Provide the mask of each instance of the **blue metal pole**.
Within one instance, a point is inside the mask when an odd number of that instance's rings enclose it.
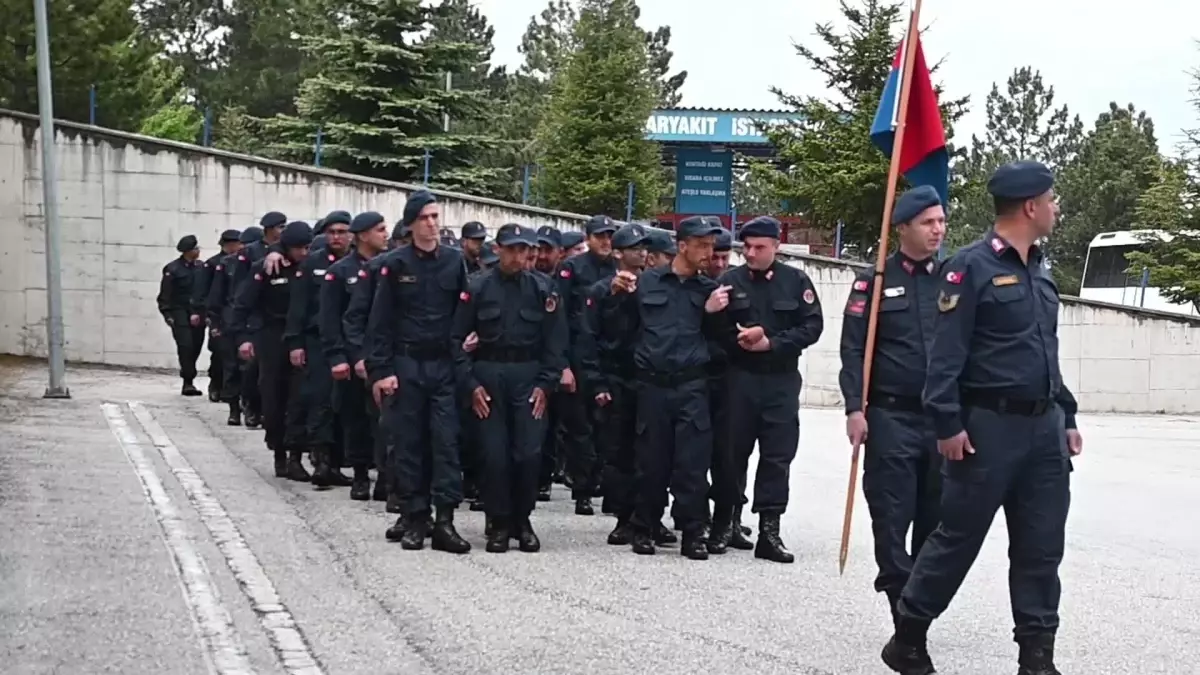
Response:
[[[1142,271],[1140,289],[1141,293],[1139,306],[1144,308],[1145,304],[1146,293],[1149,281],[1149,269],[1144,267]]]
[[[529,164],[525,164],[523,168],[522,204],[527,205],[529,202],[530,190],[531,168]]]
[[[835,232],[834,258],[840,259],[843,246],[843,231],[844,225],[843,221],[839,220]]]
[[[202,139],[203,146],[207,147],[211,145],[212,120],[211,107],[206,107],[204,114],[203,132]]]
[[[635,187],[632,181],[628,183],[627,196],[626,222],[632,222],[633,207],[634,205]]]
[[[317,168],[321,166],[323,139],[323,127],[318,127],[314,150],[315,155],[314,160],[314,164]]]
[[[89,124],[94,126],[96,124],[97,102],[97,92],[96,85],[92,84],[89,88]]]
[[[737,238],[737,234],[738,226],[737,227],[738,210],[736,204],[731,208],[731,217],[730,230],[731,236],[735,239]]]
[[[424,155],[424,167],[423,184],[428,186],[430,177],[430,168],[431,154],[429,150],[425,148]]]

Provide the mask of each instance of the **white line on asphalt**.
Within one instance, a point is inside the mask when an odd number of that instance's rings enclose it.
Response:
[[[177,448],[149,411],[141,402],[131,401],[128,406],[182,486],[189,499],[213,537],[242,589],[249,599],[285,670],[292,675],[323,675],[323,670],[309,648],[293,617],[282,601],[267,574],[230,517],[203,480]]]
[[[252,675],[255,671],[239,638],[230,616],[220,601],[219,594],[208,569],[195,547],[184,522],[169,497],[153,464],[142,450],[142,444],[125,419],[119,406],[112,404],[103,404],[102,409],[109,425],[142,483],[144,492],[162,529],[166,545],[176,564],[176,569],[182,584],[184,597],[191,611],[198,630],[209,671],[221,675]]]

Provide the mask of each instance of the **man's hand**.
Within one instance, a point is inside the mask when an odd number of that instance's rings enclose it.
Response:
[[[283,268],[289,267],[291,263],[281,254],[277,252],[271,252],[267,254],[264,263],[264,272],[268,275],[274,275]]]
[[[304,366],[306,362],[306,354],[304,349],[294,349],[289,352],[289,360],[292,366],[299,368]]]
[[[949,461],[960,461],[967,455],[974,454],[975,451],[968,437],[966,431],[961,431],[956,435],[948,439],[938,439],[938,452]]]
[[[534,419],[539,420],[544,416],[547,406],[547,397],[545,391],[540,387],[535,387],[532,392],[529,402],[533,404],[532,409],[532,415]]]
[[[1083,450],[1083,439],[1078,429],[1066,429],[1068,451],[1071,456],[1077,456],[1081,454]]]
[[[486,419],[490,413],[490,408],[489,403],[491,399],[483,386],[477,386],[472,393],[472,410],[479,419]]]
[[[197,314],[192,314],[189,318],[189,322],[190,326],[195,327],[201,326],[202,322],[202,317]]]
[[[728,306],[729,302],[728,294],[732,287],[728,285],[722,285],[712,291],[704,306],[706,313],[717,313],[724,310]]]
[[[610,283],[610,290],[612,294],[625,293],[631,293],[635,291],[637,286],[637,276],[631,272],[625,271],[618,271]]]
[[[218,327],[211,327],[209,331],[210,337],[215,338],[221,337],[221,333]]]
[[[610,403],[612,400],[611,394],[607,392],[602,392],[595,395],[594,400],[598,407],[603,407]]]
[[[478,334],[475,332],[471,332],[465,339],[462,346],[463,351],[467,353],[471,353],[478,347],[479,341]]]
[[[372,388],[373,396],[377,406],[382,406],[383,399],[394,394],[398,388],[398,378],[395,376],[390,376],[382,379],[374,384]]]
[[[562,372],[560,380],[560,385],[563,390],[569,393],[573,393],[576,391],[577,385],[575,377],[572,370],[569,368],[565,368]]]
[[[860,411],[856,411],[849,414],[846,421],[846,431],[849,442],[854,447],[859,447],[866,440],[868,433],[868,425],[864,413]]]
[[[354,365],[354,370],[356,375],[361,379],[366,380],[367,378],[367,373],[365,365],[365,360],[358,360]]]
[[[761,326],[744,327],[740,324],[735,324],[738,331],[737,340],[740,346],[744,349],[748,349],[753,345],[757,343],[765,337],[765,329]]]
[[[239,346],[238,351],[240,358],[245,361],[253,360],[255,356],[255,352],[253,344],[250,342],[244,342]]]
[[[174,322],[172,317],[168,315],[165,315],[164,318],[165,321],[168,326],[173,328],[174,326]]]
[[[340,381],[348,380],[351,376],[351,367],[347,363],[342,363],[332,367],[331,372],[333,379]]]

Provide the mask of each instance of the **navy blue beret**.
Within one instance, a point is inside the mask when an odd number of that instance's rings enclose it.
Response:
[[[902,193],[896,201],[892,215],[891,224],[896,225],[910,222],[922,212],[927,209],[941,204],[941,199],[935,188],[931,186],[919,186]]]
[[[649,237],[647,230],[641,225],[637,224],[628,224],[619,228],[613,236],[612,241],[612,246],[617,249],[627,249],[646,244]]]
[[[193,235],[187,235],[182,237],[177,244],[177,251],[182,253],[191,251],[198,248],[198,239]]]
[[[1050,190],[1054,184],[1054,176],[1048,167],[1037,161],[1017,161],[1000,166],[989,180],[987,187],[989,193],[998,198],[1008,200],[1024,200],[1039,196]]]
[[[471,221],[462,226],[460,234],[462,239],[475,239],[482,240],[487,238],[487,231],[484,225],[477,221]]]
[[[342,210],[333,210],[323,220],[323,227],[328,227],[335,224],[343,224],[350,225],[352,222],[352,218],[349,212]]]
[[[585,238],[584,234],[582,232],[574,231],[568,231],[561,234],[561,244],[563,249],[570,249],[575,247],[584,242]]]
[[[729,231],[722,228],[721,232],[716,237],[714,244],[714,251],[719,252],[729,251],[732,250],[733,240],[731,233]]]
[[[249,226],[241,232],[241,234],[237,240],[244,244],[250,244],[262,240],[263,236],[263,231],[261,227],[255,226]]]
[[[530,228],[511,223],[502,226],[499,230],[496,237],[496,243],[502,247],[514,246],[515,245],[536,246],[537,242],[536,231]]]
[[[603,215],[595,215],[590,218],[585,227],[587,235],[591,235],[616,232],[618,228],[611,218]]]
[[[287,221],[287,217],[283,213],[274,211],[264,214],[260,220],[260,226],[264,229],[268,229],[285,225]]]
[[[221,244],[240,241],[241,231],[234,229],[226,229],[220,236],[219,243]]]
[[[369,230],[385,220],[380,213],[372,211],[368,211],[356,215],[353,219],[349,220],[349,229],[351,233],[361,233]]]
[[[776,219],[769,216],[759,216],[742,225],[738,231],[738,238],[743,241],[749,237],[763,237],[779,239],[781,235],[781,223]]]
[[[562,241],[562,234],[558,229],[551,226],[543,226],[537,229],[538,244],[545,244],[556,248],[561,247]]]
[[[313,226],[314,235],[319,236],[323,233],[327,223],[325,217],[317,220]]]
[[[402,223],[406,226],[411,225],[418,217],[423,209],[430,204],[436,203],[436,198],[433,194],[426,190],[419,190],[408,196],[403,212]]]
[[[301,247],[310,245],[313,239],[312,229],[305,221],[294,221],[289,223],[284,228],[280,240],[280,244],[285,248]]]

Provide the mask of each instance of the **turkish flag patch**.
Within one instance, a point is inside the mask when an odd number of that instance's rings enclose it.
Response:
[[[856,280],[853,284],[853,290],[857,292],[863,292],[867,291],[869,286],[869,282],[865,280]]]
[[[379,272],[381,276],[388,276],[388,267],[384,266],[380,268]]]
[[[561,278],[568,279],[571,277],[571,273],[569,269],[562,269],[559,274]]]
[[[467,291],[462,291],[459,296],[460,301],[464,302],[468,302],[470,299],[470,295]]]
[[[946,282],[955,285],[961,284],[965,276],[963,272],[955,271],[948,271],[945,277]]]
[[[257,281],[262,281],[263,279],[262,275],[258,273],[254,273],[254,279]]]
[[[332,281],[336,278],[335,277],[332,273],[327,273],[324,277],[326,281]]]
[[[357,274],[358,277],[365,279],[369,276],[366,270],[362,269],[360,269]]]
[[[857,299],[851,298],[846,307],[845,313],[852,316],[861,316],[864,314],[866,306],[866,300],[861,298]]]

